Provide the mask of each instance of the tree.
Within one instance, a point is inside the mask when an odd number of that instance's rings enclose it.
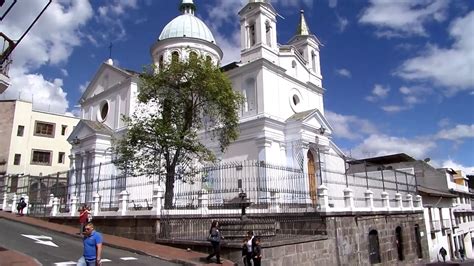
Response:
[[[163,173],[165,180],[165,208],[171,208],[173,200],[175,182],[178,170],[183,171],[191,169],[198,162],[202,163],[215,161],[215,154],[200,141],[199,133],[206,130],[213,139],[217,139],[222,152],[229,144],[238,137],[238,111],[243,99],[241,95],[233,90],[230,81],[220,68],[202,57],[193,57],[186,61],[172,60],[172,62],[164,65],[158,70],[153,66],[146,69],[141,75],[138,96],[138,105],[131,117],[124,117],[127,127],[126,133],[120,138],[116,140],[114,145],[118,156],[116,163],[120,169],[128,175],[142,175],[151,176]]]

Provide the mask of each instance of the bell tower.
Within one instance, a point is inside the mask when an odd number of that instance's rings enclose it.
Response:
[[[242,63],[250,62],[263,57],[271,61],[276,61],[278,53],[276,23],[276,11],[268,0],[251,0],[239,11],[241,30],[241,59]]]

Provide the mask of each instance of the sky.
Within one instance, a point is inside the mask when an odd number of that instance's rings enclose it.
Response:
[[[320,55],[323,78],[325,114],[335,130],[333,141],[349,156],[357,159],[403,152],[417,159],[431,158],[430,164],[436,167],[453,167],[474,175],[474,1],[462,0],[273,0],[272,3],[279,14],[277,24],[278,43],[286,44],[296,32],[300,11],[303,10],[310,30],[323,44]],[[54,0],[37,23],[14,51],[10,71],[11,85],[0,99],[19,98],[32,101],[36,109],[71,114],[78,114],[78,100],[102,62],[109,58],[110,46],[114,63],[124,68],[139,71],[151,62],[150,49],[166,24],[179,14],[178,7],[181,0]],[[193,0],[197,6],[196,14],[208,25],[224,54],[222,65],[240,60],[239,11],[248,0]],[[46,4],[48,0],[19,1],[0,24],[0,31],[17,40]],[[7,0],[0,10],[2,14],[13,0]]]

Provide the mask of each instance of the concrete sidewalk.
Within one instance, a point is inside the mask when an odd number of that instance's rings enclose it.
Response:
[[[103,234],[104,240],[104,245],[126,250],[155,257],[172,262],[184,265],[218,265],[213,263],[202,263],[207,254],[191,251],[187,251],[182,249],[146,242],[105,234]],[[0,211],[0,219],[2,218],[19,222],[48,230],[65,234],[75,237],[80,238],[77,234],[78,228],[49,222],[40,219],[26,216],[18,216],[8,212]],[[31,257],[28,262],[26,257],[24,254],[21,258],[15,255],[19,259],[23,259],[25,264],[3,264],[12,251],[7,252],[0,252],[0,266],[7,265],[23,265],[27,266],[40,265]],[[230,266],[236,265],[235,263],[228,260],[223,260],[223,265]]]

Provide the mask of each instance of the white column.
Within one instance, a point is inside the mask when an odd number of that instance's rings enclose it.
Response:
[[[162,205],[163,207],[163,201],[164,191],[162,187],[157,187],[153,192],[153,209],[155,214],[157,215],[161,215]]]
[[[125,190],[119,194],[120,196],[119,211],[121,215],[126,215],[128,207],[128,199],[129,193]]]
[[[414,210],[413,200],[413,196],[410,194],[408,194],[407,197],[408,204],[408,208],[411,210]]]
[[[48,207],[52,207],[53,204],[54,194],[50,194],[49,196],[49,200],[47,206]]]
[[[76,195],[72,195],[70,201],[70,216],[74,216],[76,215],[78,199]]]
[[[17,195],[15,194],[13,194],[12,202],[11,211],[13,213],[17,213],[17,207],[16,209],[17,201]]]
[[[5,193],[3,197],[3,201],[2,206],[3,211],[6,211],[7,207],[7,200],[8,196],[6,192]]]
[[[207,191],[208,190],[202,189],[199,195],[198,201],[199,205],[199,207],[203,213],[207,213],[208,212],[209,200],[209,195]]]
[[[349,188],[346,188],[343,190],[344,196],[345,207],[349,209],[349,210],[353,210],[355,207],[354,199],[353,194],[353,190]]]
[[[59,212],[59,198],[55,197],[53,200],[53,202],[51,212],[51,216],[57,216],[57,215]]]
[[[94,193],[93,198],[93,214],[94,216],[98,215],[98,214],[100,210],[100,205],[101,195],[97,193]]]
[[[21,196],[23,197],[26,204],[26,206],[23,210],[23,214],[26,215],[28,214],[29,208],[29,196],[25,194]]]
[[[368,210],[373,210],[374,208],[373,192],[369,190],[367,190],[364,192],[365,198],[366,208],[370,209]]]
[[[322,185],[318,187],[318,201],[320,206],[320,210],[323,211],[328,211],[329,209],[329,203],[328,192],[328,188],[324,185]]]
[[[415,200],[414,203],[415,201],[414,207],[418,209],[423,209],[422,200],[422,196],[418,195],[415,196]]]
[[[398,210],[402,210],[403,208],[402,197],[401,193],[397,193],[395,194],[396,208]]]
[[[384,191],[381,193],[382,203],[382,207],[388,210],[390,209],[390,205],[389,196],[388,192]]]

